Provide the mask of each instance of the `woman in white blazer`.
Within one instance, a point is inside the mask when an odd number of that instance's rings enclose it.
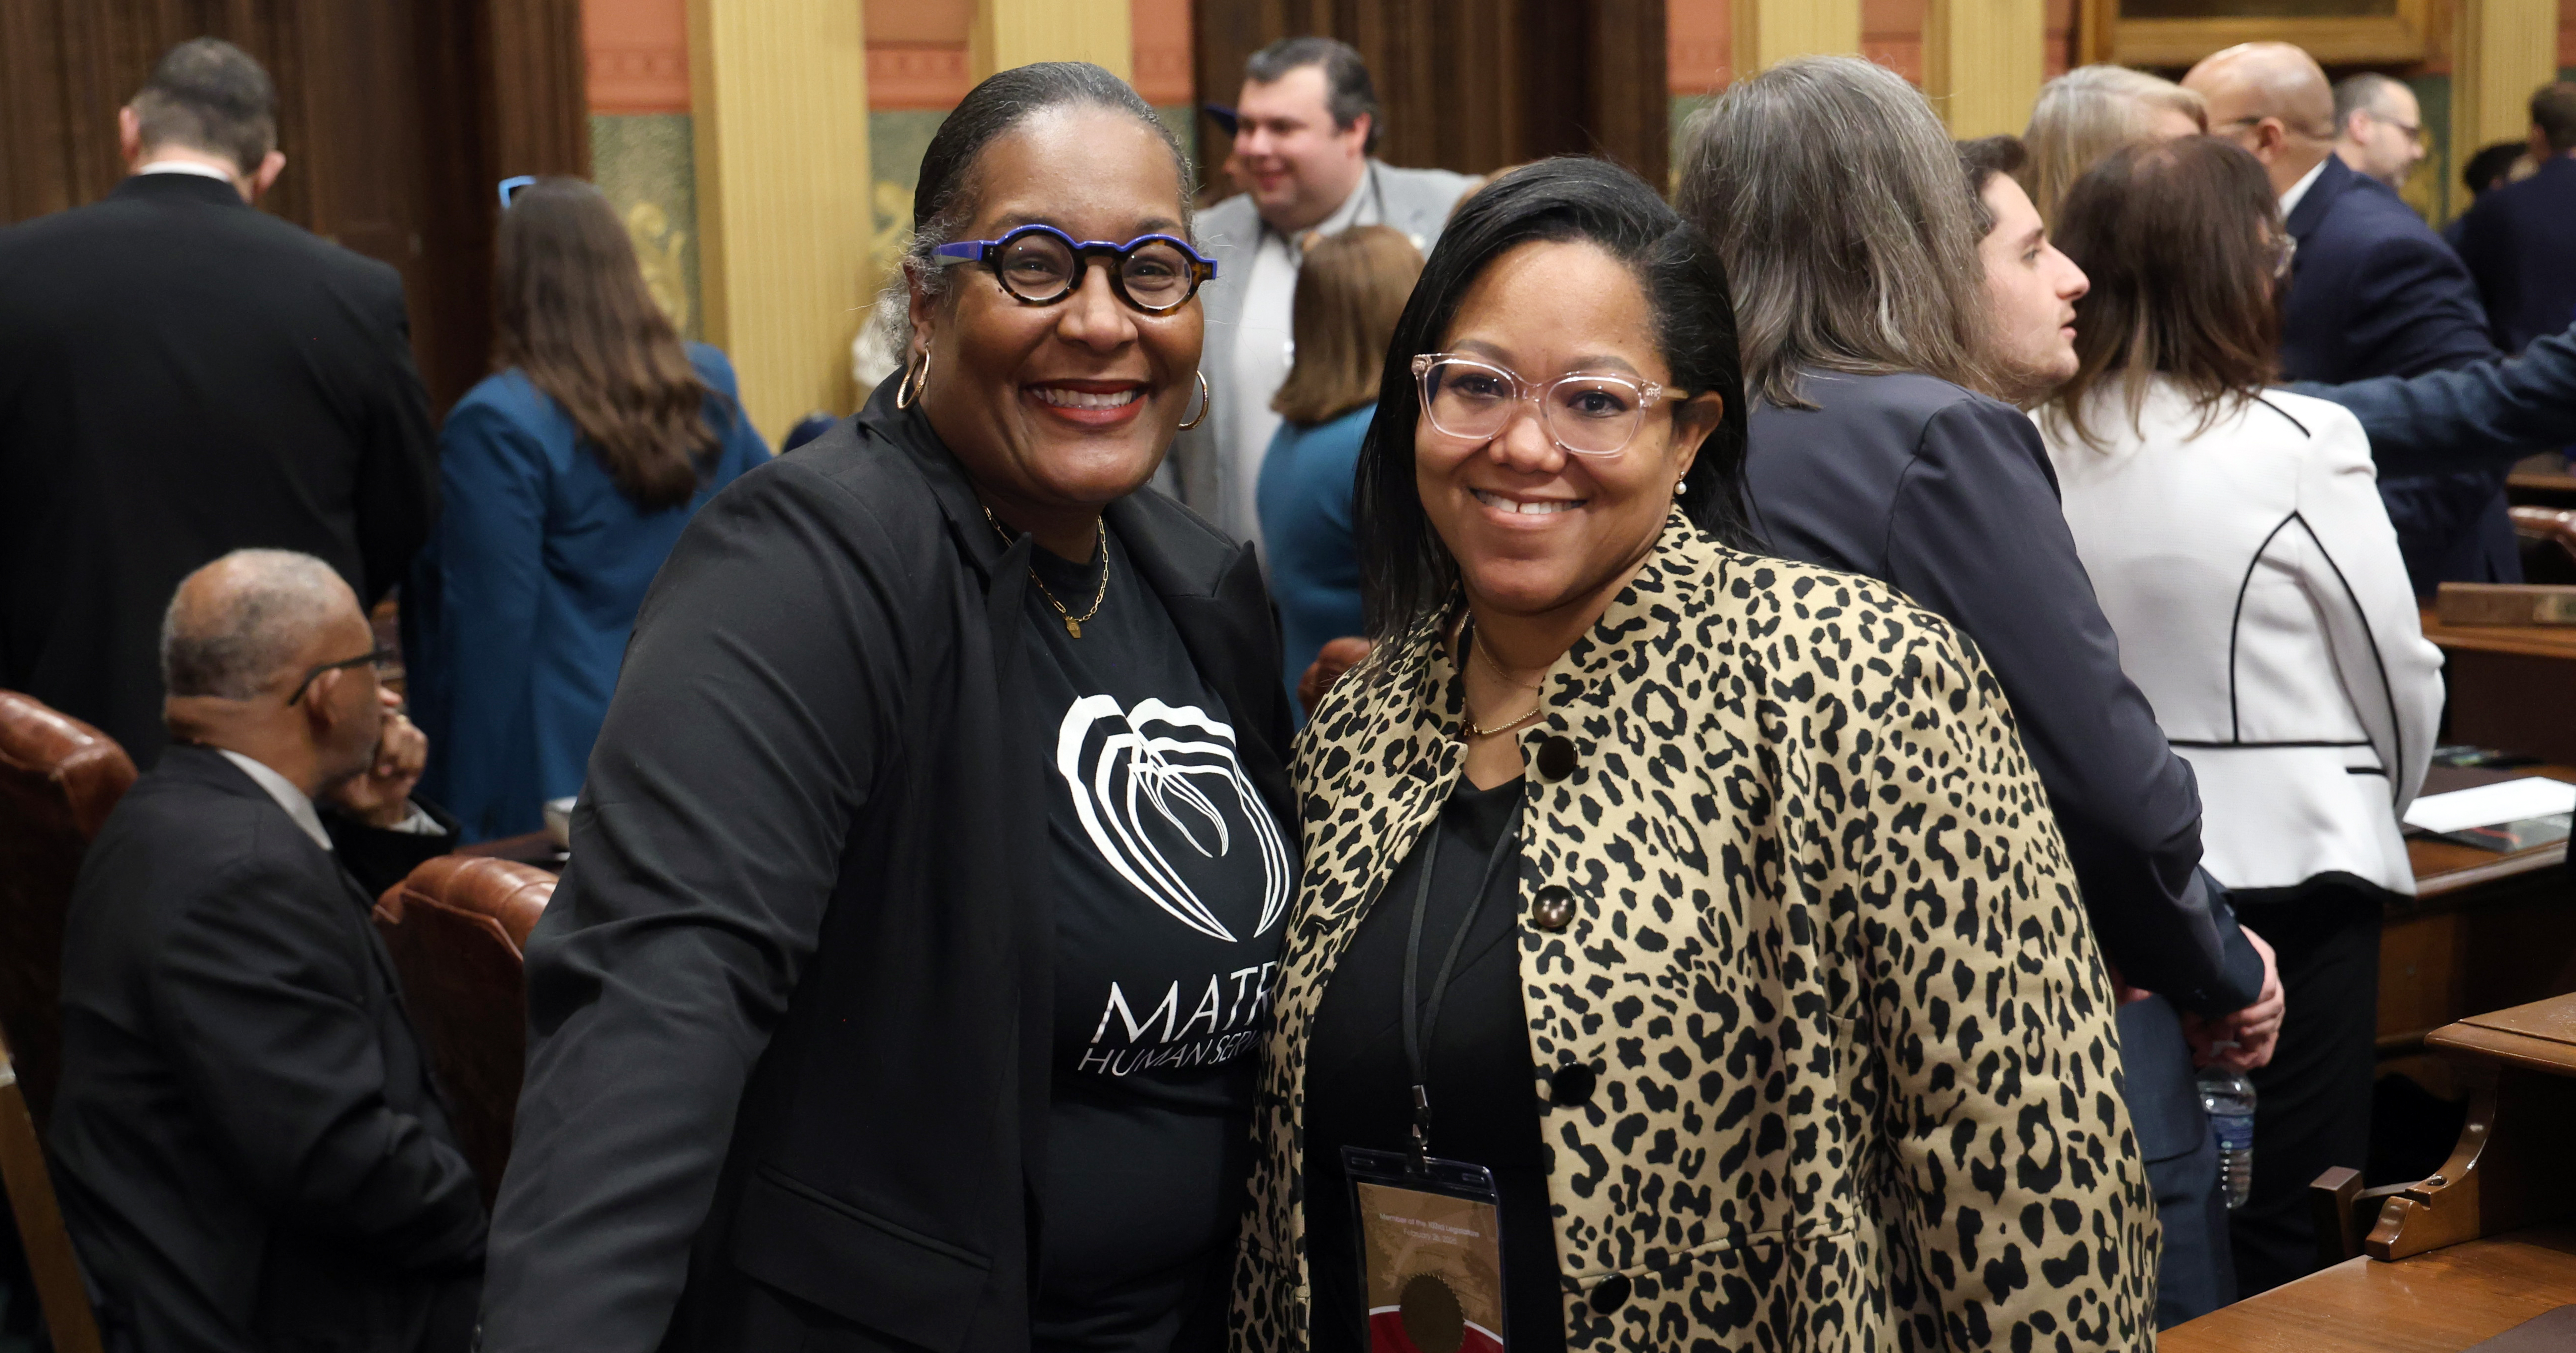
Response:
[[[2232,144],[2197,137],[2121,151],[2077,181],[2060,212],[2058,244],[2093,281],[2077,310],[2079,372],[2040,415],[2073,537],[2121,648],[2121,663],[2199,779],[2206,868],[2232,891],[2241,919],[2274,947],[2288,1006],[2273,1061],[2251,1073],[2258,1092],[2253,1197],[2231,1220],[2240,1296],[2288,1280],[2314,1266],[2305,1189],[2325,1167],[2365,1165],[2371,1097],[2379,924],[2385,900],[2414,891],[2398,818],[2422,784],[2442,703],[2439,652],[2422,639],[2416,605],[2360,424],[2338,405],[2266,388],[2274,376],[2279,327],[2276,289],[2293,247],[2260,164]]]

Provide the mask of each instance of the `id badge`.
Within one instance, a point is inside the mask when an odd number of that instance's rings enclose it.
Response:
[[[1437,1158],[1419,1164],[1411,1154],[1345,1147],[1342,1154],[1351,1184],[1370,1353],[1500,1353],[1506,1346],[1499,1194],[1490,1171],[1482,1166]]]

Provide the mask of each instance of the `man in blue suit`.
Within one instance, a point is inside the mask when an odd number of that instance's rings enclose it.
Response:
[[[2576,82],[2561,81],[2543,87],[2531,98],[2531,150],[2540,167],[2531,177],[2483,195],[2461,222],[2460,251],[2492,321],[2494,340],[2505,351],[2518,353],[2538,337],[2559,332],[2576,319]]]
[[[2203,59],[2183,81],[2208,101],[2211,133],[2233,139],[2262,161],[2282,204],[2296,253],[2284,310],[2282,362],[2286,379],[2338,384],[2379,376],[2410,376],[2464,365],[2497,355],[2475,285],[2457,256],[2385,185],[2356,173],[2331,153],[2333,97],[2324,73],[2307,53],[2286,43],[2251,43]],[[2521,578],[2500,470],[2415,477],[2382,477],[2381,489],[2417,592],[2429,596],[2442,581],[2513,582]]]
[[[2533,452],[2576,443],[2576,324],[2535,341],[2518,356],[2410,378],[2383,377],[2341,386],[2295,385],[2292,390],[2343,404],[2359,418],[2371,441],[2374,460],[2384,469],[2408,474],[2485,465],[2499,470]]]

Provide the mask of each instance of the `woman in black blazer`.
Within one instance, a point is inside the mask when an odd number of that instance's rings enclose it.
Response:
[[[1205,415],[1197,289],[1213,270],[1189,245],[1186,162],[1134,91],[1096,66],[1051,62],[987,79],[948,118],[925,155],[907,268],[907,365],[854,420],[736,482],[698,514],[646,599],[572,827],[572,865],[528,952],[531,1060],[492,1240],[485,1349],[1207,1349],[1221,1344],[1224,1267],[1242,1190],[1256,1044],[1295,864],[1282,831],[1287,713],[1267,603],[1252,555],[1145,486],[1186,414]]]

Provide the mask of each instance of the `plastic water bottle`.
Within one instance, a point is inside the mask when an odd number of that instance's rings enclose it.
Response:
[[[2218,1146],[2220,1178],[2229,1210],[2241,1208],[2249,1198],[2253,1165],[2253,1145],[2256,1092],[2249,1079],[2241,1073],[2214,1066],[2203,1071],[2198,1078],[2199,1092]]]

